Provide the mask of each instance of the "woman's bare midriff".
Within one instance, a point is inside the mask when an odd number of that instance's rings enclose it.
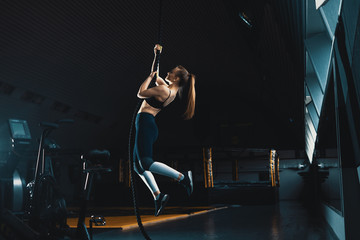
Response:
[[[151,114],[155,117],[161,110],[162,109],[158,109],[151,106],[144,100],[143,101],[138,112],[138,113],[145,112]]]

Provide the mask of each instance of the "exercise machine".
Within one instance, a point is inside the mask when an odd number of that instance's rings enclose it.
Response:
[[[87,213],[87,207],[93,182],[94,176],[102,173],[111,172],[111,168],[104,168],[103,163],[108,161],[110,157],[110,152],[106,150],[92,150],[86,154],[81,155],[80,159],[83,167],[79,174],[83,174],[84,178],[82,192],[82,198],[80,207],[78,224],[76,229],[70,229],[66,223],[67,217],[66,203],[60,191],[53,172],[51,158],[46,157],[46,153],[49,148],[56,148],[56,143],[47,138],[53,130],[58,129],[63,123],[73,123],[72,119],[65,119],[54,122],[41,122],[39,126],[43,128],[40,138],[37,154],[34,177],[26,186],[17,191],[20,199],[24,200],[28,204],[17,204],[20,205],[27,205],[23,214],[14,214],[14,204],[6,204],[5,192],[10,186],[14,188],[20,177],[16,170],[17,165],[21,156],[20,151],[25,146],[29,146],[31,138],[29,129],[25,120],[20,120],[10,119],[9,123],[12,136],[11,145],[12,149],[9,153],[7,163],[0,168],[0,236],[6,239],[79,239],[91,240],[92,237],[85,225],[85,217]],[[91,217],[90,224],[101,225],[105,224],[105,220],[102,216],[97,218]],[[21,178],[21,186],[25,186]]]

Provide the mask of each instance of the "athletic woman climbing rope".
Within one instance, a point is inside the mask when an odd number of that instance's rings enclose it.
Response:
[[[193,190],[192,172],[181,173],[163,163],[159,162],[153,160],[153,154],[152,147],[158,135],[158,130],[155,121],[155,117],[163,108],[168,106],[179,94],[183,92],[183,88],[188,90],[186,105],[186,110],[184,114],[184,119],[190,119],[193,117],[195,108],[195,76],[187,71],[183,66],[177,66],[169,72],[164,80],[158,76],[158,70],[153,72],[157,54],[160,54],[161,49],[161,45],[156,45],[154,49],[155,56],[151,73],[140,86],[137,96],[143,100],[136,117],[135,124],[136,129],[134,151],[134,169],[144,182],[151,192],[153,196],[155,204],[155,217],[161,213],[169,199],[169,195],[161,192],[152,173],[155,173],[175,179],[186,188],[189,197]],[[156,86],[149,88],[150,82],[156,74]]]
[[[192,175],[191,170],[183,174],[171,168],[164,164],[154,161],[152,157],[152,147],[157,137],[158,132],[154,117],[160,112],[163,107],[168,105],[174,100],[177,95],[182,96],[183,89],[187,89],[188,93],[186,111],[184,115],[185,119],[191,119],[194,114],[195,104],[195,76],[191,74],[183,67],[179,66],[172,70],[165,79],[169,83],[169,87],[164,80],[158,77],[159,69],[160,54],[162,49],[161,45],[156,45],[154,50],[155,56],[150,76],[144,82],[140,87],[138,94],[139,99],[146,99],[140,101],[134,113],[130,127],[128,151],[129,151],[129,162],[131,186],[135,214],[139,228],[145,239],[151,240],[149,236],[145,230],[141,220],[141,215],[137,205],[137,195],[136,180],[133,176],[135,170],[145,183],[153,195],[155,203],[155,215],[158,216],[164,208],[170,197],[166,194],[161,193],[152,174],[152,172],[175,178],[187,189],[189,196],[193,190]],[[159,0],[158,44],[162,44],[162,0]],[[131,144],[134,121],[136,127],[136,131],[133,157],[131,157]],[[158,85],[155,87],[151,86]]]

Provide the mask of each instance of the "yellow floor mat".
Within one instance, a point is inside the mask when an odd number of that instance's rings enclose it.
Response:
[[[194,207],[190,208],[181,208],[187,213],[166,214],[156,217],[153,215],[141,215],[143,225],[147,225],[174,220],[185,218],[192,216],[201,214],[216,210],[222,209],[227,207],[216,208],[214,207]],[[138,227],[137,221],[135,216],[108,216],[104,215],[106,222],[105,226],[92,226],[95,228],[119,228],[123,230],[134,228]],[[72,228],[76,228],[77,224],[78,218],[67,218],[67,224]],[[88,216],[85,220],[87,227],[89,227],[89,222],[90,218]],[[167,209],[171,213],[171,207]]]

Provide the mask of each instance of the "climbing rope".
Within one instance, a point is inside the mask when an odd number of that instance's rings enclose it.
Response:
[[[141,216],[139,209],[137,205],[137,197],[136,178],[134,178],[134,161],[133,163],[134,158],[131,154],[131,149],[132,149],[131,145],[132,139],[133,128],[136,116],[139,108],[142,102],[142,100],[140,100],[137,105],[133,114],[133,115],[130,128],[129,137],[128,151],[129,161],[130,177],[132,193],[133,204],[136,217],[139,228],[145,239],[150,240],[152,240],[151,239],[145,230],[145,229],[142,223]],[[161,47],[162,41],[162,0],[159,0],[159,11],[158,34],[158,43]],[[157,73],[154,77],[151,82],[154,84],[158,75],[159,66],[160,60],[160,51],[157,51],[155,62],[154,66],[152,70],[153,72],[156,71]]]

